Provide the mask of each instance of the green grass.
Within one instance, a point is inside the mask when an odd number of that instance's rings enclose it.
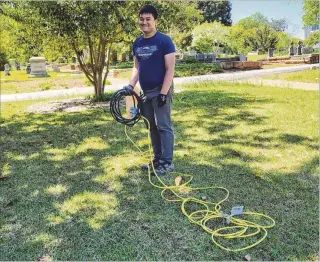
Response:
[[[150,185],[145,174],[134,166],[145,162],[124,135],[124,127],[113,120],[107,110],[93,109],[79,113],[27,114],[24,109],[30,102],[2,103],[1,165],[3,175],[8,178],[0,180],[0,260],[34,260],[46,254],[55,260],[241,260],[249,253],[253,260],[317,260],[319,247],[318,154],[318,92],[310,91],[219,82],[186,85],[183,92],[175,94],[172,115],[175,131],[175,165],[177,171],[194,175],[192,187],[215,185],[226,187],[230,192],[230,197],[221,207],[226,213],[235,205],[244,205],[246,211],[260,212],[272,216],[276,222],[276,226],[268,231],[267,239],[255,248],[237,253],[226,252],[214,246],[209,235],[196,225],[190,224],[181,212],[179,204],[166,202],[160,196],[160,191]],[[142,122],[129,131],[141,146],[146,149],[146,133]],[[207,198],[212,199],[216,196],[214,192],[205,192]]]
[[[30,76],[24,71],[26,70],[13,70],[15,71],[10,71],[11,76],[5,76],[4,71],[0,71],[0,78],[2,81],[2,83],[18,82],[23,81],[32,81],[42,79],[49,80],[54,79],[58,79],[65,78],[63,79],[70,78],[79,78],[79,77],[79,75],[72,75],[72,73],[56,72],[51,71],[47,71],[49,77],[37,78],[31,78],[27,77]],[[80,77],[84,77],[84,75],[81,75]]]
[[[0,83],[1,90],[1,94],[10,94],[25,93],[42,91],[49,90],[54,90],[67,89],[77,87],[87,87],[92,85],[88,79],[83,75],[71,77],[67,75],[59,78],[53,79],[49,78],[45,79],[43,78],[37,79],[33,79],[33,81],[27,81],[3,82]],[[109,85],[112,84],[108,79],[105,81],[105,85]]]
[[[266,58],[268,55],[266,54],[262,54],[264,55],[247,55],[247,61],[256,61],[260,59]]]
[[[263,78],[267,79],[280,80],[292,81],[301,82],[314,83],[318,83],[319,81],[319,70],[317,69],[315,70],[312,69],[308,70],[290,73],[277,74],[270,76],[264,76]]]
[[[174,77],[194,76],[201,75],[212,74],[217,73],[222,71],[220,67],[218,66],[207,63],[190,63],[188,64],[180,64],[175,66],[175,72]],[[132,70],[130,69],[129,69],[125,71],[120,71],[116,78],[119,78],[130,79]]]
[[[129,69],[125,71],[119,71],[119,74],[115,77],[117,78],[130,79],[132,71],[132,67],[131,69]]]

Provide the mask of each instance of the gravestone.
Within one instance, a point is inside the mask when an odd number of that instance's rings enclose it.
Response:
[[[312,54],[313,52],[313,47],[303,47],[302,50],[302,54]]]
[[[245,55],[244,54],[240,54],[239,57],[240,61],[242,62],[247,61],[247,59]]]
[[[29,62],[26,67],[26,73],[29,74],[30,74],[31,70],[31,66]]]
[[[289,51],[289,55],[292,56],[294,55],[294,51],[293,42],[290,43]]]
[[[213,54],[205,54],[205,62],[210,63],[213,61]]]
[[[77,61],[76,57],[72,57],[72,62],[74,65]]]
[[[298,42],[297,49],[297,55],[302,55],[302,51],[301,53],[302,49],[302,44],[299,40]]]
[[[18,63],[16,63],[16,70],[21,70],[20,64]]]
[[[269,48],[268,53],[269,51],[269,57],[273,57],[274,51],[274,49],[273,48]]]
[[[5,70],[5,76],[10,76],[10,65],[9,64],[5,64],[4,66]]]
[[[54,72],[60,72],[60,69],[57,65],[53,64],[52,63],[52,68]]]
[[[204,54],[200,53],[197,53],[196,56],[197,61],[202,61],[203,62],[205,58]]]
[[[30,78],[37,77],[47,77],[49,76],[46,71],[46,62],[45,64],[46,59],[43,57],[33,57],[29,59],[29,60],[31,67],[31,71],[29,75]]]

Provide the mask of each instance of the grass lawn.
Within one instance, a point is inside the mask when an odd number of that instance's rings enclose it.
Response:
[[[7,83],[11,82],[24,81],[33,81],[36,79],[51,79],[70,78],[79,78],[79,75],[72,75],[72,73],[56,72],[51,71],[47,71],[47,72],[50,77],[38,78],[31,78],[27,77],[30,76],[24,71],[26,70],[12,70],[14,71],[10,71],[11,76],[5,76],[5,75],[4,71],[0,71],[0,78],[2,82],[6,82]],[[80,75],[80,77],[85,77],[84,75]]]
[[[297,64],[284,64],[277,63],[273,64],[266,64],[262,65],[262,69],[269,69],[282,67],[286,67],[297,66]]]
[[[117,78],[121,78],[130,80],[131,75],[132,71],[132,68],[129,69],[125,71],[119,71],[119,74],[115,77]]]
[[[247,61],[256,61],[260,59],[266,58],[268,55],[266,54],[262,54],[264,55],[247,55]]]
[[[87,87],[92,85],[89,81],[84,74],[78,75],[72,75],[71,73],[67,73],[47,72],[51,77],[41,78],[28,78],[28,75],[20,71],[12,71],[10,76],[3,77],[4,73],[5,72],[1,72],[1,80],[0,84],[1,90],[1,94],[12,94],[23,93],[36,92],[50,90],[56,90],[67,89],[77,87]],[[106,85],[110,84],[110,80],[106,80]]]
[[[294,81],[301,82],[314,83],[318,83],[319,81],[319,71],[318,69],[314,70],[313,69],[309,69],[309,70],[295,72],[289,73],[277,74],[270,76],[264,76],[263,78],[267,79],[280,80]]]
[[[268,230],[266,241],[251,249],[236,253],[227,252],[213,245],[210,235],[194,224],[190,224],[181,212],[179,203],[170,203],[161,198],[160,191],[150,185],[146,174],[134,167],[145,162],[124,135],[124,127],[113,120],[108,110],[94,109],[77,113],[62,112],[43,115],[24,112],[25,108],[33,102],[2,103],[1,170],[6,179],[0,179],[0,260],[35,260],[45,254],[56,260],[243,260],[248,253],[253,260],[317,260],[319,247],[318,150],[318,92],[220,82],[185,85],[184,91],[174,95],[173,120],[175,131],[175,161],[176,171],[194,175],[192,187],[216,185],[226,187],[230,192],[229,199],[222,204],[222,210],[229,213],[232,206],[243,205],[245,210],[263,213],[275,218],[276,226]],[[139,145],[146,149],[147,145],[145,129],[141,122],[128,132],[133,135]],[[213,201],[221,196],[217,191],[207,191],[199,193]]]

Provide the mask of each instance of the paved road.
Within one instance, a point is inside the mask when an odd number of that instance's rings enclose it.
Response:
[[[246,79],[250,82],[258,81],[259,80],[251,80],[258,77],[282,73],[292,72],[306,70],[315,67],[319,68],[319,64],[314,64],[310,65],[300,65],[288,67],[282,67],[271,69],[262,69],[246,71],[226,73],[222,73],[211,75],[195,76],[174,78],[174,83],[179,86],[180,84],[187,83],[206,81],[236,81]],[[74,88],[59,90],[52,90],[37,92],[14,94],[5,95],[1,95],[1,102],[21,101],[26,100],[34,100],[44,98],[78,95],[87,94],[93,94],[93,87],[83,87],[81,88]],[[123,87],[128,82],[126,79],[122,79],[110,78],[112,85],[106,86],[106,90],[117,90]],[[286,87],[299,88],[299,85],[297,84],[286,86],[283,81],[278,83],[278,87]],[[317,84],[311,84],[306,90],[317,90],[318,86]],[[273,83],[267,80],[260,80],[260,85],[263,81],[263,84]],[[300,82],[301,88],[303,86]]]

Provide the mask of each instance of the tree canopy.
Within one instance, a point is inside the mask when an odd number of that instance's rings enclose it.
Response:
[[[319,2],[315,0],[304,0],[303,5],[304,13],[303,18],[303,22],[305,26],[319,25],[319,18],[320,14],[319,7]]]
[[[320,31],[318,31],[320,30],[316,31],[310,34],[306,40],[305,41],[305,45],[307,46],[311,46],[311,47],[317,44],[319,44],[320,40]]]
[[[89,80],[94,86],[95,93],[99,98],[104,92],[104,87],[106,78],[108,73],[109,63],[108,57],[113,46],[118,43],[125,42],[131,42],[134,38],[140,34],[137,26],[139,9],[148,2],[126,1],[70,1],[63,0],[59,1],[10,1],[2,2],[0,6],[0,13],[12,19],[23,27],[29,29],[31,34],[36,35],[35,32],[39,32],[41,41],[34,47],[32,47],[32,55],[39,55],[40,52],[46,51],[43,47],[43,42],[49,43],[58,50],[61,45],[71,49],[77,57],[83,71]],[[172,27],[181,30],[185,29],[190,29],[193,24],[189,22],[200,18],[196,11],[194,16],[190,10],[191,6],[189,3],[181,2],[173,2],[157,1],[151,3],[157,8],[159,15],[159,24],[158,29],[169,33]],[[84,50],[89,49],[90,59],[90,63],[86,63],[84,56]],[[107,60],[107,69],[104,73],[104,67]],[[51,48],[51,55],[55,56]]]
[[[231,13],[232,6],[229,0],[219,0],[217,1],[198,1],[197,4],[197,9],[201,10],[203,17],[203,22],[212,22],[216,21],[221,23],[222,24],[228,26],[232,26]]]
[[[192,44],[193,47],[197,50],[204,53],[209,53],[213,51],[215,47],[214,46],[214,41],[216,41],[220,43],[226,42],[227,40],[227,36],[229,32],[229,28],[225,26],[223,26],[220,22],[216,22],[210,23],[205,22],[203,24],[196,26],[192,32],[193,39]]]

